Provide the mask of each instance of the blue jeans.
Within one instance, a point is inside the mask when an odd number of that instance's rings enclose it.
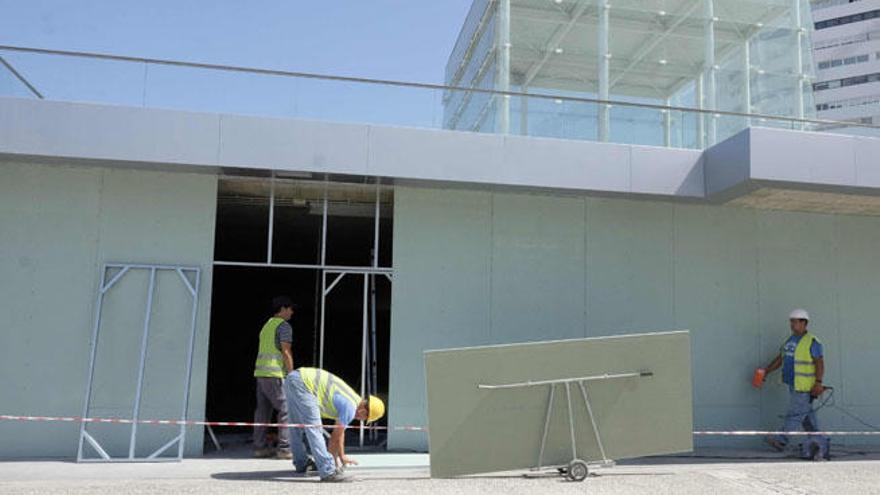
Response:
[[[812,407],[811,396],[809,392],[798,392],[791,390],[788,410],[785,417],[783,431],[819,431],[819,426],[816,414]],[[828,440],[825,436],[814,435],[804,437],[802,445],[802,457],[809,457],[811,445],[815,444],[819,446],[820,451],[820,455],[825,456],[828,452]],[[789,437],[785,435],[778,435],[775,439],[783,444],[787,445],[789,441]]]
[[[299,372],[295,370],[286,376],[284,381],[289,421],[293,423],[312,424],[321,424],[320,410],[315,395],[305,387]],[[332,475],[336,470],[335,461],[327,449],[322,428],[305,428],[305,435],[314,458],[321,478]],[[295,468],[300,471],[304,471],[307,461],[307,452],[301,435],[297,432],[292,432],[289,436],[289,441]]]

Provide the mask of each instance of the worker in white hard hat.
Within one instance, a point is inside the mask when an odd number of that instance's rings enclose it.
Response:
[[[813,401],[825,391],[823,384],[824,370],[823,346],[815,336],[807,330],[810,319],[809,313],[803,309],[795,309],[788,315],[791,335],[782,345],[779,352],[760,374],[765,375],[782,367],[782,382],[789,386],[790,400],[782,431],[820,431],[815,411],[812,405]],[[828,437],[808,436],[801,445],[801,457],[818,461],[828,459]],[[785,434],[766,438],[767,443],[777,451],[784,451],[790,439]]]

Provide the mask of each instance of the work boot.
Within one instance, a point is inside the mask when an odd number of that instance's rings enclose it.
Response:
[[[323,482],[347,482],[352,481],[352,477],[338,470],[328,476],[319,479]]]
[[[269,458],[274,456],[275,454],[274,450],[269,448],[258,448],[254,450],[253,455],[254,458]]]
[[[292,454],[290,450],[284,449],[278,449],[275,454],[275,458],[285,460],[291,460],[292,458]]]
[[[308,455],[305,467],[301,470],[296,468],[296,473],[301,474],[306,474],[312,472],[317,472],[317,466],[313,457]]]
[[[817,462],[824,462],[830,460],[830,456],[826,455],[823,456],[822,454],[820,445],[816,443],[812,443],[810,449],[810,457],[812,461]]]
[[[765,442],[773,449],[778,452],[784,452],[786,445],[772,437],[765,437]]]

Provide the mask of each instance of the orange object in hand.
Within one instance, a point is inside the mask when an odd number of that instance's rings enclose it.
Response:
[[[766,369],[762,368],[756,368],[752,381],[752,386],[756,388],[760,388],[764,381],[766,374]]]

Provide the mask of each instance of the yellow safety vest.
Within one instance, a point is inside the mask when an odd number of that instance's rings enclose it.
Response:
[[[809,392],[815,383],[816,377],[816,369],[811,352],[811,347],[813,342],[818,340],[811,333],[806,333],[800,340],[795,350],[794,359],[794,390],[797,392]]]
[[[268,320],[264,325],[259,335],[259,347],[254,370],[254,377],[277,378],[284,378],[285,376],[283,359],[281,351],[275,346],[276,329],[285,321],[282,318],[274,317]]]
[[[314,394],[317,398],[321,416],[328,419],[338,419],[338,413],[333,402],[334,395],[338,393],[345,399],[351,402],[355,410],[363,399],[347,384],[342,380],[333,374],[323,370],[315,368],[299,368],[299,372],[304,384],[308,390]]]

